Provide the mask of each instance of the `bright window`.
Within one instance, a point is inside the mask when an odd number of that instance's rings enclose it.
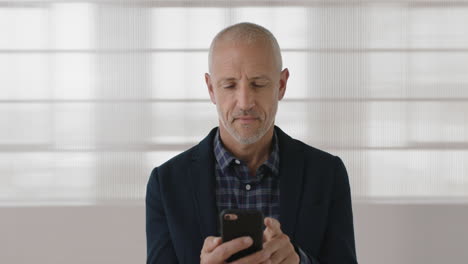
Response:
[[[270,29],[277,37],[283,52],[284,66],[289,68],[291,75],[285,99],[280,104],[276,123],[291,135],[311,145],[341,156],[348,168],[354,200],[369,201],[468,201],[468,67],[468,6],[464,2],[422,1],[283,1],[267,6],[265,1],[154,1],[2,1],[0,12],[0,205],[100,204],[105,203],[143,203],[146,185],[151,169],[198,142],[217,122],[215,106],[210,103],[203,75],[207,70],[207,55],[210,42],[216,33],[227,25],[243,21],[258,23]]]

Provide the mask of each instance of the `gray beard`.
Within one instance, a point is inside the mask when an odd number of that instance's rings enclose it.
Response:
[[[226,124],[223,119],[220,119],[221,123],[226,130],[235,140],[241,144],[246,145],[252,144],[255,143],[261,139],[268,131],[273,125],[275,119],[272,119],[271,124],[265,127],[260,128],[253,136],[249,137],[243,137],[237,133],[237,131],[233,128],[235,127]],[[218,114],[220,114],[219,111]]]

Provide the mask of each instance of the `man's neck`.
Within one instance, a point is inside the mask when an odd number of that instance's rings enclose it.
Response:
[[[220,137],[223,144],[226,149],[230,152],[237,158],[247,163],[251,175],[254,175],[257,169],[268,159],[271,149],[272,140],[273,140],[274,127],[272,126],[263,137],[256,142],[251,144],[241,144],[236,140],[224,129],[220,125]]]

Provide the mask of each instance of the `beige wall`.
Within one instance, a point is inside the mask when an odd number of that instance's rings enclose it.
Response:
[[[40,263],[55,264],[112,263],[116,264],[145,263],[144,206],[128,206],[122,207],[110,206],[92,207],[66,207],[0,208],[0,263]],[[451,205],[447,204],[427,205],[418,205],[366,204],[360,203],[354,205],[354,215],[358,255],[360,264],[452,264],[465,263],[468,258],[468,205]]]

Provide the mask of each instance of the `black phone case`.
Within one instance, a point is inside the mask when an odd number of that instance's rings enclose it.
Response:
[[[233,255],[227,259],[227,262],[231,262],[238,259],[251,254],[258,251],[262,249],[263,239],[263,215],[261,211],[255,210],[229,209],[221,211],[220,218],[221,235],[223,243],[239,237],[250,236],[253,240],[252,246]],[[224,217],[225,214],[236,214],[238,217],[238,219],[234,221],[230,220],[225,220]]]

